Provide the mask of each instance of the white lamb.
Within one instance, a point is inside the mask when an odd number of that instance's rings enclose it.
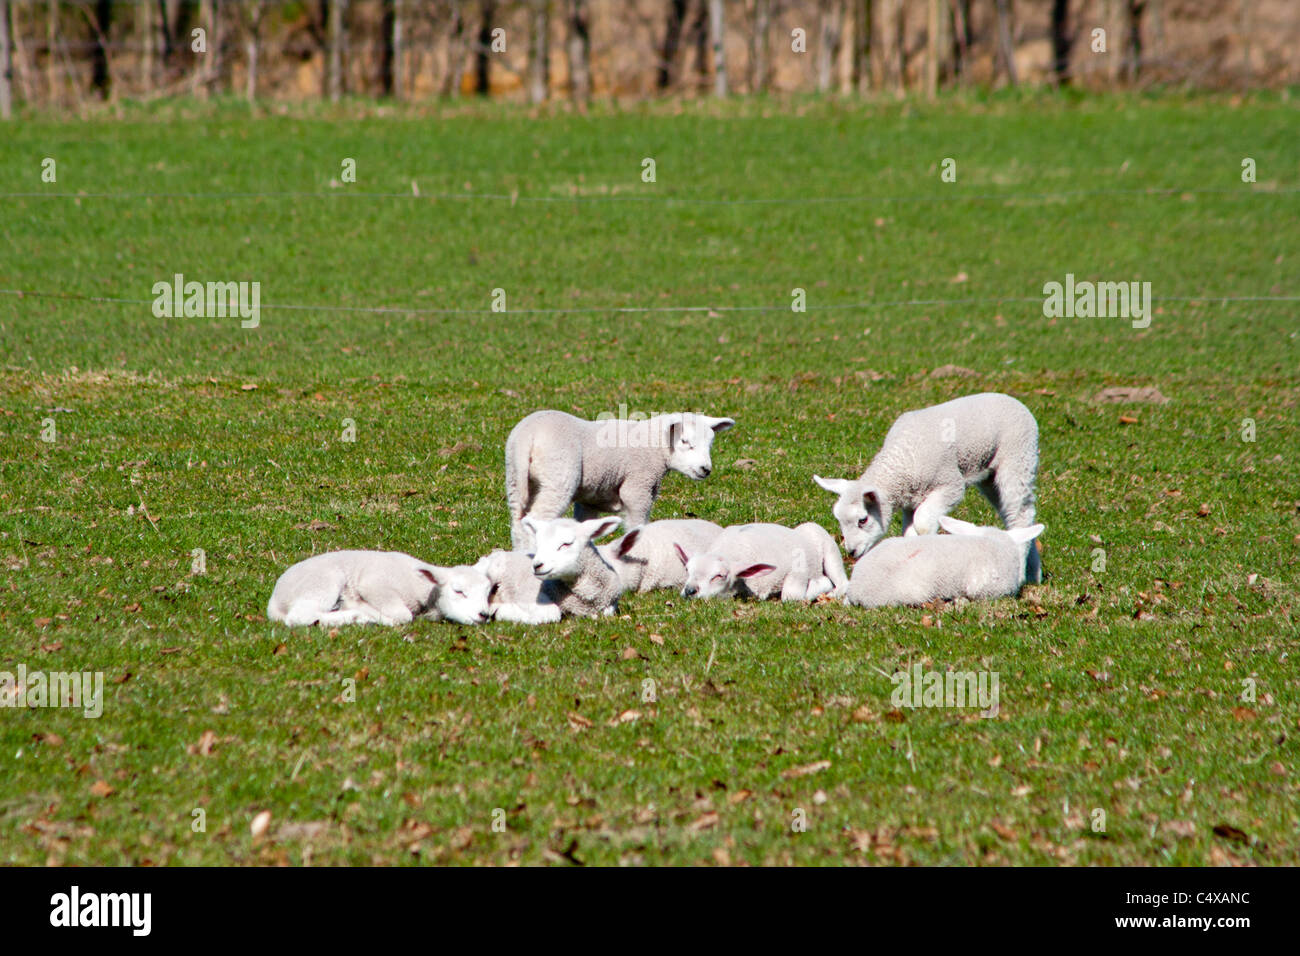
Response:
[[[633,529],[610,544],[600,545],[597,550],[619,575],[624,591],[643,592],[664,588],[679,590],[685,583],[686,573],[673,545],[679,544],[690,553],[706,551],[724,528],[710,521],[690,519],[654,521]]]
[[[825,529],[815,523],[804,523],[792,529],[776,524],[756,523],[728,527],[713,541],[706,552],[692,553],[677,545],[677,554],[686,571],[686,580],[681,592],[684,597],[707,598],[725,595],[763,599],[779,594],[782,601],[810,601],[824,593],[842,593],[848,582],[838,547]]]
[[[858,559],[887,534],[894,510],[901,510],[904,536],[934,534],[941,518],[961,501],[968,486],[974,484],[993,505],[1007,529],[1026,528],[1034,523],[1036,512],[1035,485],[1038,462],[1038,427],[1032,412],[1014,397],[998,393],[981,393],[900,415],[888,432],[881,448],[861,477],[855,480],[813,478],[819,486],[840,496],[832,510],[841,527],[845,549]],[[1041,567],[1036,547],[1027,552],[1027,580],[1041,582]]]
[[[623,586],[619,575],[592,542],[616,529],[622,521],[616,517],[602,517],[582,522],[566,518],[544,520],[527,517],[524,524],[537,543],[534,553],[498,551],[482,559],[476,567],[483,571],[494,584],[492,602],[495,619],[535,624],[559,620],[562,615],[593,617],[615,615]]]
[[[873,547],[854,567],[844,602],[865,607],[926,604],[931,601],[964,598],[978,600],[1018,595],[1025,581],[1026,559],[1036,537],[1044,530],[1041,524],[1006,530],[975,525],[946,516],[939,518],[940,525],[949,534],[890,538]]]
[[[712,472],[711,447],[715,435],[735,425],[731,418],[716,418],[690,413],[676,413],[635,421],[620,419],[586,421],[556,410],[533,412],[516,425],[508,437],[505,450],[506,492],[510,510],[512,546],[516,550],[529,550],[533,546],[522,521],[526,515],[542,519],[558,518],[573,504],[574,518],[581,521],[603,512],[619,514],[630,528],[646,523],[666,472],[675,470],[695,480],[702,480]]]
[[[277,581],[267,607],[267,618],[295,627],[316,624],[324,626],[370,623],[397,626],[409,623],[417,616],[432,620],[445,619],[464,624],[479,624],[489,619],[489,580],[483,573],[467,566],[437,567],[400,552],[340,551],[313,556],[289,567]]]

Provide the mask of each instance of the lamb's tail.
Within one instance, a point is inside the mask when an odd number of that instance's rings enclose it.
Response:
[[[506,494],[511,520],[511,535],[514,548],[523,547],[523,528],[521,522],[529,503],[528,498],[531,449],[531,436],[515,429],[508,437],[505,450],[505,470]]]

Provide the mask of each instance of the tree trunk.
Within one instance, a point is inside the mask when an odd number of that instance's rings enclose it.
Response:
[[[750,92],[766,92],[769,84],[770,62],[769,40],[772,0],[755,0],[754,19],[750,48]]]
[[[13,68],[10,35],[10,17],[9,0],[0,0],[0,119],[9,119],[12,115],[12,82]]]
[[[1126,0],[1127,16],[1127,41],[1125,53],[1125,71],[1127,83],[1136,83],[1140,75],[1143,53],[1142,19],[1146,6],[1145,0]]]
[[[110,75],[108,55],[108,35],[111,30],[113,0],[96,0],[94,15],[92,65],[92,88],[100,99],[107,100],[110,94]]]
[[[452,98],[460,96],[462,73],[464,66],[464,19],[462,13],[461,0],[449,0],[449,20],[446,44],[446,69],[440,85],[440,94],[446,98]]]
[[[714,75],[714,95],[720,98],[728,96],[728,86],[725,45],[724,0],[708,0],[709,25]]]
[[[339,102],[345,90],[344,66],[345,18],[347,0],[326,0],[328,5],[327,18],[327,88],[329,99],[333,102]]]
[[[1010,86],[1016,86],[1018,82],[1017,73],[1014,56],[1014,47],[1012,17],[1012,0],[995,0],[999,59]]]
[[[250,104],[256,100],[260,53],[260,32],[265,11],[265,0],[256,0],[247,9],[247,38],[246,42],[247,58],[246,97]]]
[[[480,26],[478,36],[478,48],[476,54],[476,93],[481,96],[488,96],[490,92],[490,80],[491,36],[496,11],[495,0],[483,0],[482,5]]]
[[[954,75],[964,81],[968,76],[970,65],[970,52],[973,42],[973,36],[971,22],[971,10],[972,0],[952,0],[952,61],[954,65]]]
[[[928,98],[934,99],[937,95],[942,75],[942,66],[944,50],[943,29],[945,0],[929,0],[927,24],[927,59],[926,86]]]
[[[894,26],[894,77],[896,90],[900,95],[905,91],[907,58],[906,49],[906,13],[905,0],[893,0],[894,6],[893,22]]]
[[[839,55],[843,30],[844,0],[820,0],[820,32],[817,59],[817,88],[819,92],[825,93],[833,90],[835,69]]]
[[[874,10],[874,0],[854,0],[854,27],[852,69],[852,81],[854,89],[860,94],[865,93],[872,87],[872,49]]]
[[[381,39],[379,69],[379,85],[382,96],[391,97],[395,95],[395,70],[396,48],[400,40],[400,21],[397,16],[397,0],[381,0],[380,27]]]
[[[154,67],[154,47],[155,35],[153,21],[154,6],[146,0],[138,5],[136,28],[140,38],[141,46],[140,75],[139,79],[141,92],[146,94],[152,91]]]
[[[590,33],[587,0],[567,0],[567,57],[569,72],[571,98],[581,108],[585,108],[590,98],[592,86],[590,67]]]
[[[1051,24],[1053,51],[1053,66],[1055,82],[1061,86],[1070,84],[1070,57],[1071,39],[1068,22],[1069,0],[1053,0]]]
[[[661,91],[669,89],[676,80],[678,56],[681,48],[682,37],[686,19],[688,0],[668,0],[664,40],[661,47],[659,68],[656,86]]]
[[[532,104],[539,104],[545,102],[549,93],[549,0],[529,0],[530,26],[529,77],[529,99]]]

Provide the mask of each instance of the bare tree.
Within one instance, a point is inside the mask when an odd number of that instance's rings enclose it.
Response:
[[[1127,41],[1125,53],[1125,78],[1130,83],[1136,83],[1140,73],[1143,53],[1142,19],[1146,9],[1146,0],[1126,0],[1127,22]]]
[[[1058,85],[1068,85],[1070,81],[1070,55],[1072,40],[1068,24],[1069,0],[1053,0],[1051,25],[1054,79]]]
[[[906,46],[906,9],[905,0],[892,0],[894,5],[892,21],[894,33],[893,37],[894,47],[893,55],[894,61],[893,71],[896,91],[901,94],[905,90],[906,84],[907,53]]]
[[[768,89],[770,69],[770,56],[769,39],[772,8],[772,0],[755,0],[753,24],[750,40],[750,79],[749,83],[751,92],[764,92]]]
[[[539,104],[547,100],[549,92],[549,0],[529,0],[530,32],[529,69],[528,74],[529,98],[531,103]]]
[[[323,0],[327,7],[327,87],[329,99],[333,102],[339,102],[345,89],[344,64],[344,47],[346,40],[345,14],[348,0]]]
[[[819,92],[828,92],[833,88],[835,67],[840,53],[845,7],[843,0],[820,0],[820,31],[817,58],[817,88]]]
[[[1015,64],[1012,17],[1012,0],[995,0],[995,7],[997,22],[997,41],[999,57],[1003,70],[1010,86],[1016,86],[1018,82],[1017,71]]]
[[[952,58],[955,76],[963,80],[968,76],[970,53],[974,40],[971,17],[972,0],[952,0],[952,33],[953,43]]]
[[[493,25],[496,13],[496,0],[482,0],[480,24],[478,34],[478,44],[476,52],[476,86],[475,91],[478,95],[487,96],[490,92],[490,61]]]
[[[664,38],[660,48],[659,66],[656,84],[656,88],[662,91],[669,89],[674,83],[677,77],[677,66],[688,9],[688,0],[667,0],[667,9]]]
[[[10,35],[10,10],[8,0],[0,0],[0,119],[9,119],[12,115],[12,87],[13,65]]]
[[[110,92],[110,73],[108,53],[108,38],[112,24],[112,0],[96,0],[91,28],[93,48],[92,57],[92,88],[101,99],[108,99]]]
[[[581,107],[585,107],[590,98],[592,86],[590,66],[590,30],[587,0],[567,0],[567,42],[566,47],[572,100]]]
[[[401,0],[382,0],[380,12],[380,25],[381,39],[379,69],[379,85],[382,95],[392,97],[401,97],[402,87],[400,75],[402,55],[402,35]]]
[[[710,41],[713,57],[714,83],[714,95],[718,97],[726,97],[728,93],[728,85],[726,61],[724,4],[723,0],[708,0],[708,9],[710,33]]]
[[[246,98],[250,103],[256,101],[259,68],[261,31],[266,10],[266,0],[254,0],[244,8],[245,17],[247,69],[246,82]]]
[[[464,38],[465,22],[462,10],[462,0],[448,0],[448,21],[446,39],[446,67],[439,87],[441,95],[448,98],[460,96],[461,84],[465,50]]]
[[[874,24],[874,0],[854,0],[854,24],[852,62],[852,84],[857,93],[866,93],[872,86],[872,47]]]

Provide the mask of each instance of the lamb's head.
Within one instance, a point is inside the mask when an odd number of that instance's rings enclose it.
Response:
[[[568,518],[545,519],[523,518],[523,524],[534,536],[536,547],[532,555],[534,574],[541,579],[572,581],[579,576],[584,548],[593,547],[592,542],[612,532],[621,525],[622,518],[608,516],[581,522]]]
[[[420,573],[434,583],[437,589],[435,605],[440,614],[448,620],[463,624],[474,625],[490,620],[489,601],[492,585],[487,575],[478,567],[463,566],[447,567],[425,566],[419,569]]]
[[[865,484],[859,480],[829,479],[814,475],[814,480],[820,487],[839,496],[832,510],[840,526],[844,547],[854,559],[860,558],[886,534],[887,519],[884,514],[883,497],[879,489]]]
[[[1029,549],[1034,546],[1033,542],[1045,529],[1044,525],[1036,524],[1023,528],[1004,529],[991,526],[980,526],[948,516],[941,516],[939,520],[940,527],[949,534],[987,537],[995,539],[1004,536],[1010,539],[1020,551],[1021,584],[1023,582]]]
[[[729,418],[715,418],[688,412],[663,416],[664,439],[668,452],[668,468],[695,480],[701,480],[709,476],[712,470],[711,447],[716,435],[734,426],[734,420]]]
[[[686,580],[680,595],[689,598],[707,599],[734,592],[738,580],[752,578],[774,570],[774,566],[766,564],[755,564],[735,569],[726,558],[713,553],[690,554],[679,544],[674,543],[674,549],[686,569]]]

